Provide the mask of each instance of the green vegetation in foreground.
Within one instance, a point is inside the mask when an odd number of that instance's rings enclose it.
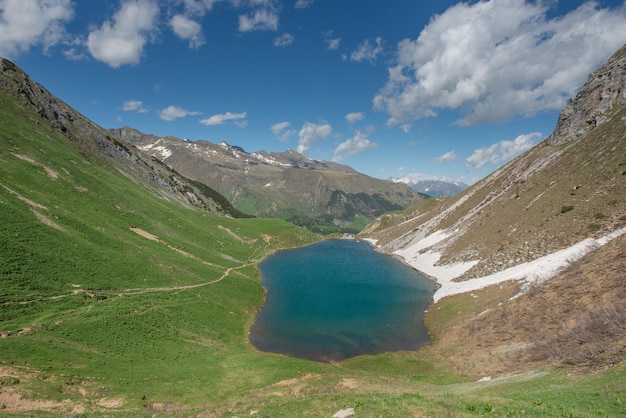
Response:
[[[626,413],[624,366],[591,377],[581,378],[560,373],[531,374],[482,383],[450,373],[443,365],[434,362],[427,351],[364,356],[336,364],[323,364],[258,352],[248,343],[247,332],[264,300],[256,263],[277,249],[308,244],[320,237],[283,221],[260,219],[235,219],[183,207],[157,195],[155,186],[136,183],[121,174],[109,163],[77,149],[63,136],[51,130],[33,113],[27,113],[11,99],[0,96],[0,327],[0,396],[23,395],[21,410],[6,408],[0,413],[128,416],[213,414],[217,416],[332,416],[339,408],[354,407],[358,416],[468,416],[494,414],[501,416],[615,416]],[[25,402],[31,400],[49,400],[48,406]]]

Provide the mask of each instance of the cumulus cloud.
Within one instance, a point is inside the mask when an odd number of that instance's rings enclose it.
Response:
[[[68,36],[63,25],[73,18],[73,6],[71,0],[0,0],[0,56],[13,58],[22,53],[26,52],[33,46],[40,45],[46,50],[60,42]]]
[[[136,0],[123,2],[120,10],[115,13],[112,20],[104,22],[100,28],[92,29],[88,36],[87,43],[88,50],[95,59],[102,61],[115,69],[123,65],[131,65],[138,64],[143,53],[144,47],[148,41],[151,34],[156,28],[159,9],[156,2],[148,0]]]
[[[261,30],[268,30],[275,31],[278,29],[279,21],[279,15],[273,11],[264,9],[260,9],[255,11],[251,14],[239,16],[239,32],[247,32]]]
[[[436,115],[439,109],[459,109],[463,116],[457,123],[463,125],[505,120],[515,115],[532,115],[539,111],[561,109],[568,98],[573,96],[588,75],[625,42],[626,6],[609,9],[600,9],[597,2],[587,2],[564,16],[550,17],[550,6],[557,3],[550,1],[531,2],[526,0],[491,0],[472,3],[467,2],[459,3],[433,18],[416,39],[405,39],[397,45],[396,65],[388,69],[388,81],[373,99],[375,108],[389,113],[389,125],[401,124],[408,121]]]
[[[172,121],[179,118],[196,115],[200,114],[200,112],[194,111],[188,111],[180,107],[176,106],[170,106],[166,108],[159,111],[159,117],[166,121]]]
[[[295,39],[294,36],[288,33],[285,33],[281,35],[275,38],[274,37],[273,44],[275,46],[287,46],[293,43]]]
[[[436,161],[440,163],[450,163],[456,160],[457,156],[456,152],[453,150],[435,158],[435,162]]]
[[[373,40],[373,42],[369,39],[364,40],[358,47],[357,49],[350,54],[350,60],[358,62],[364,61],[368,61],[372,63],[377,59],[378,55],[383,52],[383,41],[381,37],[378,37]]]
[[[355,123],[364,119],[365,115],[361,112],[353,112],[346,115],[345,118],[348,123],[351,124]]]
[[[304,154],[309,150],[311,145],[319,139],[326,138],[332,134],[332,127],[328,122],[322,121],[318,123],[305,122],[298,134],[299,141],[298,143],[297,152]]]
[[[288,129],[291,125],[290,122],[284,121],[286,122],[280,122],[275,124],[271,126],[271,131],[282,141],[287,141],[298,132],[293,129]]]
[[[541,133],[535,132],[518,136],[514,141],[504,140],[488,147],[476,149],[472,155],[466,159],[468,169],[478,169],[487,164],[492,164],[497,166],[507,162],[535,145],[542,136]]]
[[[135,100],[131,100],[123,103],[122,110],[127,111],[135,111],[139,113],[146,113],[148,112],[148,108],[144,105],[142,101]]]
[[[351,138],[344,142],[338,145],[334,151],[333,161],[339,162],[351,156],[362,153],[379,145],[370,141],[368,137],[368,134],[357,130]]]
[[[181,39],[189,41],[189,46],[194,49],[200,47],[206,42],[202,32],[202,26],[198,22],[183,15],[174,15],[170,20],[169,25],[177,36]]]
[[[221,125],[230,121],[235,121],[236,124],[242,127],[246,126],[246,122],[247,112],[237,113],[225,112],[227,113],[213,115],[207,118],[200,120],[200,124],[201,123],[208,126],[212,126]]]

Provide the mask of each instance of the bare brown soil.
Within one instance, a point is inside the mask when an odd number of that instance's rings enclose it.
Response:
[[[608,366],[624,360],[626,345],[626,237],[622,236],[578,261],[560,275],[516,298],[509,300],[516,292],[515,286],[493,286],[478,292],[445,298],[430,308],[426,316],[427,325],[433,330],[434,341],[430,349],[438,359],[454,370],[477,378],[518,372],[545,367],[572,367],[585,372]],[[455,308],[457,312],[445,312]],[[453,318],[447,321],[447,314]]]

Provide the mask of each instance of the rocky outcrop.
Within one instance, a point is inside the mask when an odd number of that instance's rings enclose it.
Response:
[[[589,79],[577,94],[575,99],[570,101],[560,114],[554,133],[548,139],[549,145],[558,146],[579,139],[598,126],[609,120],[616,105],[626,105],[626,44],[602,67],[590,75]]]

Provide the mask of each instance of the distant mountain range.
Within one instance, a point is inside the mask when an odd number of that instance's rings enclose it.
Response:
[[[224,142],[217,144],[202,140],[192,142],[171,136],[161,137],[144,133],[129,127],[108,130],[113,137],[157,159],[184,176],[206,185],[220,192],[240,211],[262,217],[280,218],[319,232],[343,231],[356,233],[370,221],[384,212],[403,209],[425,198],[404,184],[373,178],[360,173],[347,166],[331,162],[312,159],[291,150],[279,153],[262,151],[248,152],[240,147]]]
[[[413,180],[408,177],[397,178],[392,177],[387,180],[396,183],[402,183],[406,184],[414,190],[418,192],[432,197],[443,196],[452,196],[457,194],[466,189],[468,185],[462,182],[454,182],[438,180]]]

